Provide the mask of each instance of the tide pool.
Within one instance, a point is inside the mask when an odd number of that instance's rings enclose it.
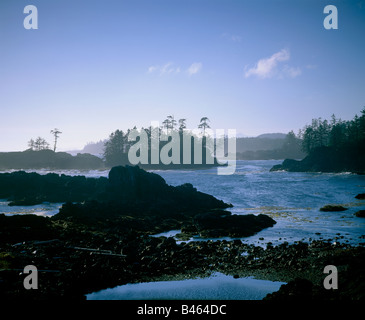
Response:
[[[267,294],[279,290],[280,286],[286,283],[255,279],[251,277],[234,279],[232,276],[225,275],[221,273],[215,273],[211,276],[206,278],[202,278],[172,281],[163,281],[128,284],[108,289],[103,290],[86,295],[87,300],[262,300]]]

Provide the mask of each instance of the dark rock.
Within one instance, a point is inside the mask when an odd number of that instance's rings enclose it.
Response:
[[[54,237],[54,230],[51,225],[50,219],[44,217],[28,214],[30,215],[23,215],[5,216],[4,214],[0,214],[0,238],[1,242],[8,242],[12,243],[20,241],[35,240],[49,239]]]
[[[157,174],[151,173],[141,169],[137,166],[136,167],[128,166],[118,166],[111,169],[109,173],[109,191],[113,197],[112,200],[117,201],[134,201],[137,199],[149,199],[157,197],[161,198],[167,192],[168,186],[163,178]]]
[[[71,154],[64,152],[55,152],[51,150],[45,150],[37,151],[27,150],[22,152],[4,152],[0,153],[0,168],[5,169],[70,169],[87,170],[100,169],[104,168],[104,161],[100,158],[86,153],[73,156]]]
[[[175,236],[178,240],[183,241],[187,241],[191,239],[193,235],[188,233],[184,233],[182,232],[175,235]]]
[[[102,177],[97,179],[95,178],[86,178],[82,176],[73,176],[60,175],[53,173],[42,175],[35,173],[27,173],[23,171],[0,174],[0,198],[11,200],[11,205],[30,205],[39,204],[45,201],[50,202],[65,202],[69,201],[74,202],[87,200],[100,197],[100,194],[105,191],[108,181],[108,179]]]
[[[313,284],[310,280],[297,278],[280,287],[279,291],[267,295],[263,300],[299,300],[297,301],[306,300],[310,300],[312,297]]]
[[[355,198],[361,200],[365,200],[365,193],[363,193],[356,195]]]
[[[165,231],[182,228],[181,237],[186,240],[198,231],[191,221],[195,215],[208,210],[226,208],[232,206],[212,196],[198,191],[190,183],[175,187],[168,185],[162,177],[156,174],[147,172],[137,166],[133,167],[129,166],[123,167],[113,167],[105,184],[99,184],[98,193],[94,192],[95,196],[93,200],[89,200],[79,203],[68,202],[62,206],[59,213],[54,216],[52,220],[65,220],[79,222],[88,225],[101,225],[106,228],[126,231],[130,229],[145,233],[159,233]]]
[[[365,210],[360,210],[355,213],[355,214],[357,217],[361,217],[364,218],[365,216]]]
[[[212,237],[222,237],[226,236],[233,237],[248,237],[268,227],[272,227],[276,223],[273,219],[266,215],[261,214],[257,216],[252,214],[246,215],[233,215],[229,212],[219,210],[200,214],[194,217],[194,223],[201,236],[205,238]]]
[[[344,207],[339,205],[325,205],[324,207],[320,208],[320,211],[327,212],[333,212],[344,211],[348,209]]]

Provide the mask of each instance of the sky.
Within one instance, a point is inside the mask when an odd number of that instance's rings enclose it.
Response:
[[[86,1],[56,0],[0,0],[0,151],[21,151],[26,149],[28,140],[42,136],[52,145],[51,129],[57,128],[62,131],[58,144],[59,150],[82,149],[86,143],[107,138],[115,130],[149,126],[153,120],[161,122],[169,115],[187,119],[187,128],[195,129],[202,117],[209,117],[212,129],[235,129],[239,135],[252,136],[272,132],[297,132],[314,118],[330,119],[332,113],[344,120],[351,120],[365,105],[365,0],[274,0],[270,1],[222,0],[90,0]],[[337,6],[338,29],[325,29],[324,20],[331,13],[323,13],[327,5]],[[37,7],[37,29],[26,29],[23,22],[33,12],[23,13],[27,4]]]

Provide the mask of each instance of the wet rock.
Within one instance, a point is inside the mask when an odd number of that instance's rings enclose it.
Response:
[[[14,243],[19,241],[36,240],[50,239],[54,238],[55,232],[54,228],[53,228],[49,219],[44,217],[33,215],[23,215],[5,216],[4,214],[0,214],[0,240],[3,242],[7,242]]]
[[[79,202],[99,197],[100,192],[104,191],[108,181],[106,178],[101,177],[97,179],[93,178],[86,178],[82,176],[72,176],[60,175],[52,173],[42,175],[35,173],[27,173],[23,171],[0,174],[0,198],[7,199],[11,201],[10,205],[32,205],[39,204],[46,201],[49,202]]]
[[[313,283],[310,280],[298,278],[280,287],[279,291],[267,295],[263,300],[297,300],[301,301],[304,300],[308,300],[312,298]]]
[[[333,212],[344,211],[348,209],[340,205],[325,205],[325,206],[320,208],[320,211],[327,212]]]
[[[365,193],[362,193],[357,195],[356,194],[355,198],[360,200],[364,200],[365,198]]]
[[[265,228],[271,227],[276,223],[273,219],[266,215],[261,214],[257,216],[252,214],[246,215],[233,215],[229,212],[219,210],[200,214],[194,217],[194,223],[201,236],[205,238],[214,237],[222,237],[226,236],[233,237],[248,237],[260,231]]]
[[[365,210],[360,210],[356,212],[355,215],[355,216],[364,218],[365,216]]]
[[[193,236],[192,234],[186,233],[181,232],[181,233],[176,234],[175,236],[178,240],[182,241],[186,241],[190,240]]]

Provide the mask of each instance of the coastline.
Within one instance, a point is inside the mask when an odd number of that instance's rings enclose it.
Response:
[[[109,211],[102,207],[95,211],[96,217],[91,214],[90,207],[70,207],[75,209],[74,214],[62,216],[58,219],[46,218],[32,218],[26,222],[28,216],[18,216],[18,221],[8,230],[0,230],[1,243],[0,247],[1,257],[0,285],[6,300],[19,299],[46,300],[54,299],[85,300],[85,294],[123,284],[165,280],[189,279],[208,276],[216,271],[240,278],[250,276],[259,279],[297,283],[297,278],[309,280],[312,285],[294,285],[293,292],[284,294],[280,297],[271,296],[271,299],[302,298],[304,289],[306,299],[325,300],[350,299],[363,299],[363,291],[357,292],[354,288],[361,279],[364,266],[361,262],[364,255],[364,245],[353,246],[346,244],[340,244],[340,237],[304,242],[299,241],[292,244],[283,243],[274,246],[266,241],[266,248],[246,243],[238,239],[228,239],[199,241],[179,242],[172,238],[149,236],[158,232],[171,230],[175,226],[183,227],[171,219],[172,206],[166,212],[166,222],[163,228],[150,228],[145,216],[140,216],[141,228],[128,231],[125,227],[125,223],[132,223],[133,219],[129,218],[123,221],[123,228],[111,218],[110,223],[100,221],[98,214]],[[342,291],[332,292],[323,289],[323,268],[327,265],[335,265],[339,268]],[[25,265],[34,264],[40,271],[40,290],[29,292],[23,288],[24,275],[21,271]],[[75,215],[83,210],[87,213],[86,220],[74,219]],[[194,194],[193,189],[188,186],[186,196]],[[114,177],[117,186],[119,180],[117,173]],[[153,183],[152,187],[164,185]],[[2,219],[0,227],[5,226]],[[149,181],[149,174],[144,181]],[[95,224],[89,222],[94,219]]]

